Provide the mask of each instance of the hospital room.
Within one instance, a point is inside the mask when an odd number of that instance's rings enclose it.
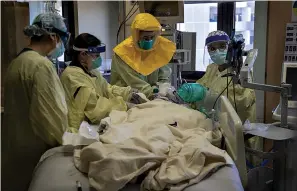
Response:
[[[21,0],[17,1],[1,1],[1,191],[217,191],[297,191],[297,1],[201,1],[195,0],[147,1],[38,1]]]

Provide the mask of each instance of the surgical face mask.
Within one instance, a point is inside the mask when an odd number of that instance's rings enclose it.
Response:
[[[227,49],[223,50],[217,50],[214,52],[209,52],[209,54],[211,58],[212,61],[216,64],[220,65],[224,64],[226,57],[227,53]]]
[[[152,49],[154,42],[154,40],[140,40],[139,43],[138,42],[140,48],[144,50],[148,50]]]
[[[94,60],[92,60],[92,68],[90,69],[95,69],[100,67],[102,64],[102,59],[100,56],[98,57]]]
[[[60,57],[61,56],[62,56],[65,51],[65,48],[63,43],[62,42],[58,42],[60,43],[56,44],[56,48],[50,52],[48,56],[51,58],[55,59]]]

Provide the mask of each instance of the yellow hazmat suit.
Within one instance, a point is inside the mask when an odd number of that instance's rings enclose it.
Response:
[[[131,27],[132,36],[123,41],[123,42],[114,48],[115,55],[113,57],[111,71],[111,83],[120,86],[130,86],[133,88],[137,89],[148,97],[152,95],[154,87],[159,82],[169,82],[171,73],[171,69],[167,65],[171,59],[176,49],[176,47],[174,43],[161,36],[157,35],[154,42],[153,48],[149,50],[140,49],[138,45],[140,31],[155,31],[159,34],[161,26],[157,19],[151,15],[146,13],[141,13],[136,16]]]
[[[53,65],[48,59],[33,50],[28,50],[22,53],[15,59],[11,63],[7,71],[7,75],[5,79],[4,123],[1,129],[2,137],[2,152],[3,184],[6,183],[2,190],[26,190],[29,185],[33,171],[41,156],[48,148],[55,146],[59,143],[62,143],[62,137],[64,132],[67,128],[67,109],[64,91]]]
[[[100,73],[94,70],[92,74],[86,73],[82,68],[75,66],[68,66],[64,71],[61,76],[61,81],[65,90],[67,106],[68,104],[68,115],[69,131],[75,133],[79,130],[80,125],[83,120],[87,120],[92,123],[99,123],[101,119],[107,116],[111,110],[118,110],[123,111],[127,110],[126,102],[130,99],[131,87],[123,87],[113,86],[107,83],[107,82]]]

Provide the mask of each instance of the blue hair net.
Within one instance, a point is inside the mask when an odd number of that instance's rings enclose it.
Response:
[[[25,35],[30,37],[35,36],[40,36],[45,34],[54,33],[59,33],[59,32],[63,33],[67,33],[67,29],[66,25],[64,21],[64,18],[57,13],[41,13],[43,14],[39,14],[33,21],[32,25],[30,25],[24,28],[24,31]]]
[[[223,41],[224,42],[228,42],[230,40],[228,35],[223,31],[221,31],[217,30],[219,31],[214,31],[209,33],[207,39],[206,37],[205,44],[206,46],[210,44],[211,43],[215,42],[219,42]]]

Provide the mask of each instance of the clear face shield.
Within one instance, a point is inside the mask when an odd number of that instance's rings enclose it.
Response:
[[[205,68],[206,69],[208,65],[213,63],[216,64],[220,65],[224,65],[228,49],[228,42],[226,41],[219,41],[215,42],[212,42],[206,45],[204,49],[204,53],[203,60],[204,60],[203,64]]]
[[[104,69],[102,69],[105,63],[106,65],[106,45],[103,43],[101,43],[101,45],[95,47],[81,48],[73,46],[73,50],[80,51],[80,52],[84,52],[89,56],[92,58],[91,68],[88,70],[98,70],[102,71]]]
[[[68,46],[71,35],[71,33],[63,31],[54,27],[49,24],[48,24],[45,22],[41,23],[43,22],[37,22],[33,24],[36,25],[41,28],[39,29],[44,29],[45,32],[46,30],[48,34],[51,34],[58,35],[65,48],[69,47]],[[66,28],[65,30],[67,30]]]

